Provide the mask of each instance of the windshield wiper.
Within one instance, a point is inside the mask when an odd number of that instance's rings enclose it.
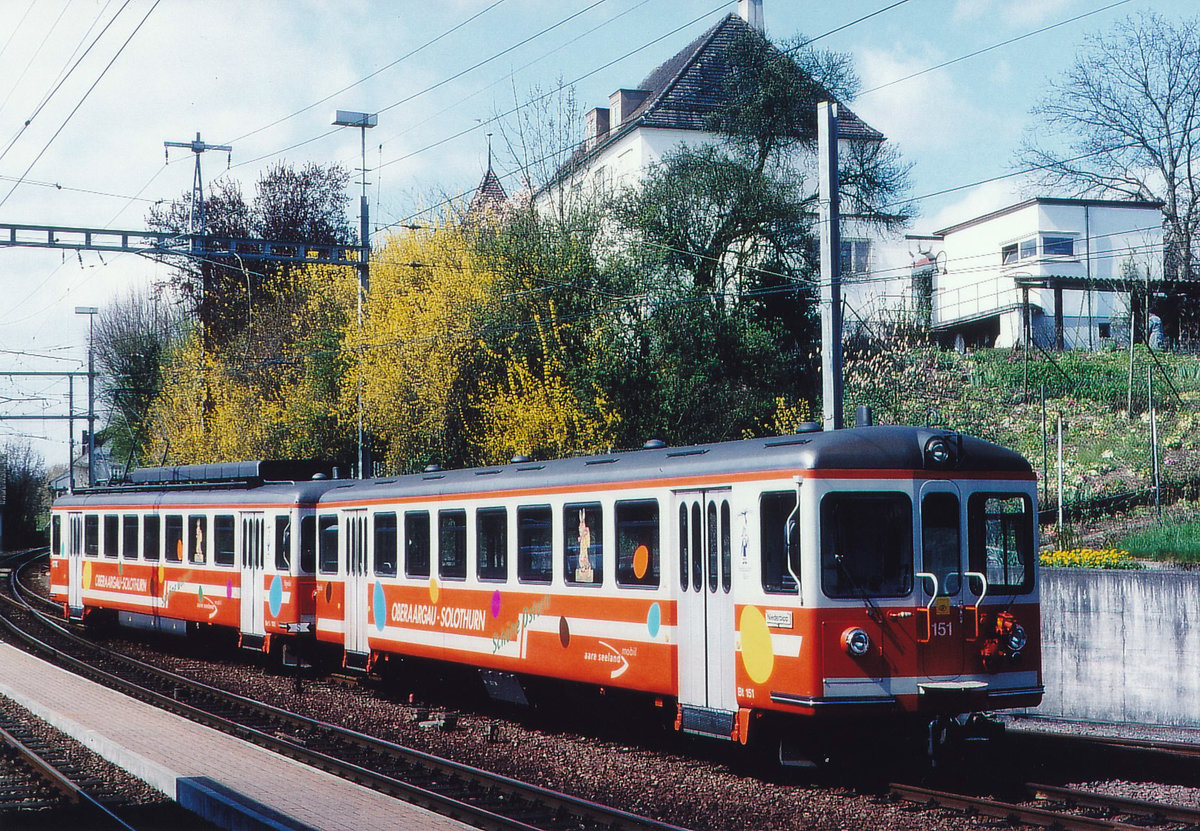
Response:
[[[883,620],[882,614],[876,606],[869,596],[846,567],[844,561],[844,556],[839,554],[834,556],[834,560],[839,570],[848,581],[853,589],[856,590],[867,608],[869,617],[875,622],[882,624]]]

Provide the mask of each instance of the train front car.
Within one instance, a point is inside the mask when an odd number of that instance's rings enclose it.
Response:
[[[1042,697],[1036,569],[1036,484],[1030,465],[1019,454],[968,436],[936,429],[874,427],[818,434],[800,448],[794,475],[759,494],[761,592],[738,603],[740,656],[737,674],[738,703],[754,712],[760,733],[779,734],[781,759],[810,760],[847,748],[862,731],[880,739],[894,727],[919,726],[933,754],[957,735],[988,723],[967,715],[983,711],[1036,705]]]

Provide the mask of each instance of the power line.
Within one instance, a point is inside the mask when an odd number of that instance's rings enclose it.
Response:
[[[161,0],[155,0],[154,3],[114,55],[66,118],[26,169],[22,175],[0,202],[0,208],[4,205],[32,169],[71,120],[131,41],[157,7]]]
[[[224,143],[229,144],[237,143],[266,130],[276,126],[316,107],[362,84],[415,55],[464,27],[506,1],[507,0],[495,0],[495,2],[400,57],[360,79],[290,114]]]

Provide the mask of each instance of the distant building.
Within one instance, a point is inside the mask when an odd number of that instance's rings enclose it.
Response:
[[[1006,347],[1029,342],[1048,348],[1095,348],[1114,340],[1127,342],[1131,320],[1145,320],[1145,299],[1162,283],[1162,203],[1037,197],[941,230],[931,237],[919,238],[928,246],[913,263],[912,284],[906,304],[910,310],[928,309],[928,326],[949,343]]]
[[[737,39],[749,34],[765,35],[763,0],[740,0],[738,13],[728,15],[649,74],[634,88],[618,89],[609,96],[608,107],[596,107],[586,114],[585,138],[575,154],[533,198],[540,207],[587,191],[602,193],[637,183],[672,150],[720,143],[725,137],[708,129],[709,119],[727,104],[729,93],[726,83],[730,72],[728,50]],[[848,107],[839,107],[839,132],[842,142],[882,142],[885,136],[859,119]]]

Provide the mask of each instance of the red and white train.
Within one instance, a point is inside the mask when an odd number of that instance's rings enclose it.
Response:
[[[364,480],[313,478],[311,466],[266,462],[136,470],[129,483],[65,494],[53,506],[51,592],[71,618],[118,613],[126,619],[182,628],[229,627],[247,646],[301,648],[314,641],[337,650],[347,666],[365,669],[406,655],[477,668],[493,694],[517,700],[529,679],[554,679],[640,693],[675,715],[676,729],[744,742],[757,737],[790,745],[831,725],[872,718],[932,721],[975,711],[1037,705],[1042,695],[1036,550],[1036,484],[1030,465],[1018,454],[977,439],[940,429],[878,426],[676,448],[654,443],[637,451]]]

